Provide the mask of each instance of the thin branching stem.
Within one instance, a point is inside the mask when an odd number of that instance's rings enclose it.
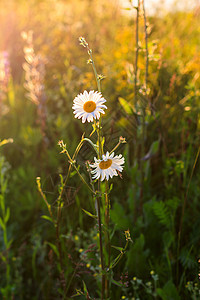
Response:
[[[100,80],[97,72],[96,69],[92,54],[92,50],[88,48],[88,52],[90,56],[92,63],[93,70],[95,75],[96,80],[99,93],[100,91],[101,93],[101,89]]]
[[[119,262],[122,258],[126,251],[129,243],[129,240],[126,240],[126,244],[124,248],[122,249],[120,254],[118,256],[110,266],[110,269],[113,269]]]
[[[110,261],[111,247],[110,242],[109,222],[110,220],[110,203],[108,195],[108,192],[109,188],[107,180],[106,179],[105,200],[105,215],[106,235],[106,245],[105,245],[107,252],[108,255],[107,268],[109,271]],[[109,300],[109,282],[108,278],[106,278],[105,283],[106,296]]]
[[[103,250],[102,235],[101,213],[100,204],[100,200],[102,199],[102,195],[101,197],[97,196],[97,204],[98,220],[99,236],[100,252],[101,264],[102,278],[101,297],[102,300],[104,299],[105,291],[105,286],[106,278],[104,266]],[[97,72],[94,60],[92,54],[92,50],[89,46],[85,39],[82,37],[80,37],[79,40],[81,44],[82,45],[86,48],[87,48],[89,56],[90,56],[89,63],[93,65],[92,66],[97,84],[98,92],[101,92],[101,88],[100,81],[101,81],[100,77]],[[101,115],[98,122],[94,121],[96,126],[98,139],[98,158],[101,159],[103,152],[103,148],[101,136]],[[98,189],[99,195],[101,194],[100,192],[101,190],[100,179],[98,182]]]
[[[104,262],[103,251],[102,234],[102,230],[101,225],[102,227],[101,220],[100,203],[100,199],[102,198],[98,197],[97,198],[97,204],[98,220],[99,236],[100,252],[101,263],[102,277],[102,285],[101,296],[101,300],[105,299],[104,298],[105,292],[105,271]]]
[[[146,53],[145,57],[146,61],[145,68],[145,92],[147,92],[148,82],[148,75],[149,59],[148,42],[148,36],[147,27],[147,23],[145,7],[145,0],[143,0],[143,8],[144,24],[145,40],[145,51],[146,49],[145,53]]]
[[[90,191],[91,193],[92,191],[92,195],[94,193],[93,190],[88,184],[80,173],[74,162],[71,162],[76,171],[79,176],[81,180],[87,187]]]
[[[136,38],[135,45],[135,50],[136,48],[135,55],[135,78],[134,82],[135,98],[135,105],[137,108],[137,87],[138,71],[138,62],[139,46],[139,14],[140,4],[140,0],[138,0],[138,3],[136,11],[137,11],[136,20],[136,25],[135,40]]]
[[[62,141],[59,142],[59,144],[63,149],[62,153],[66,153],[69,159],[70,163],[68,170],[67,175],[65,180],[61,191],[59,195],[58,201],[60,201],[62,198],[64,190],[65,185],[66,187],[67,181],[68,181],[72,166],[74,166],[74,162],[80,150],[83,145],[84,142],[88,142],[93,148],[96,152],[98,156],[98,152],[95,146],[91,141],[90,139],[86,138],[82,138],[75,151],[72,157],[73,158],[71,158]],[[91,190],[91,189],[81,175],[81,177],[82,181],[86,184],[89,189]],[[80,174],[79,172],[76,173]],[[76,167],[75,168],[76,170]]]
[[[90,57],[91,62],[95,77],[97,84],[98,92],[102,93],[101,92],[101,86],[100,81],[101,81],[98,74],[96,69],[94,60],[92,55],[92,51],[87,44],[88,53]],[[103,152],[101,146],[101,116],[100,116],[97,128],[98,137],[99,153],[100,159],[102,156]]]
[[[41,187],[41,183],[40,179],[41,181],[40,177],[37,177],[36,179],[38,191],[39,191],[43,199],[47,206],[49,213],[54,224],[55,226],[56,222],[56,221],[53,215],[51,208],[51,206],[48,202],[46,198],[46,196],[43,192]]]
[[[92,49],[90,49],[88,43],[87,46],[88,53],[90,57],[90,62],[91,62],[95,77],[97,85],[98,91],[99,92],[101,93],[101,88],[100,79],[97,72],[95,64],[92,53]],[[98,135],[99,141],[98,139],[99,147],[99,152],[100,158],[102,154],[100,143],[101,145],[101,139],[100,141],[101,133],[100,135],[101,125],[101,117],[100,115],[99,124],[99,125],[97,129],[98,131]]]
[[[102,235],[101,220],[100,201],[101,197],[97,197],[97,201],[98,219],[99,234],[100,254],[101,259],[102,279],[102,285],[101,298],[102,300],[104,299],[105,291],[105,287],[106,279],[104,265],[103,250]],[[98,157],[101,158],[103,153],[103,151],[101,141],[101,116],[100,116],[98,124],[96,123],[98,139]],[[95,77],[97,83],[98,91],[101,92],[101,89],[100,80],[97,72],[92,54],[92,50],[90,49],[88,45],[87,44],[88,53],[90,57]],[[98,191],[100,192],[101,189],[100,184],[100,179],[98,182]]]

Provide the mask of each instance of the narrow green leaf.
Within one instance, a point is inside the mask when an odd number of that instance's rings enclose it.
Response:
[[[0,254],[0,258],[1,258],[3,262],[6,262],[6,258],[1,252]]]
[[[11,239],[7,244],[7,248],[11,248],[10,247],[13,241],[13,239]]]
[[[159,148],[160,140],[156,140],[158,141],[153,142],[150,149],[151,154],[153,155],[157,153]]]
[[[6,224],[8,222],[10,215],[10,211],[9,206],[6,210],[6,213],[4,221]]]
[[[60,185],[63,186],[64,184],[64,182],[62,174],[59,174],[60,180]]]
[[[114,285],[116,285],[120,287],[123,287],[123,283],[122,285],[121,283],[117,281],[112,278],[111,281]]]
[[[111,245],[111,247],[121,252],[122,252],[123,248],[121,247],[119,247]]]
[[[75,170],[71,172],[70,173],[70,178],[72,178],[75,174],[76,176],[77,171]]]
[[[44,219],[45,219],[51,222],[52,223],[54,223],[51,217],[47,216],[48,215],[44,215],[40,217]]]
[[[122,257],[123,255],[123,253],[120,253],[112,262],[110,266],[110,269],[114,268],[118,263]]]
[[[5,229],[5,224],[3,222],[2,218],[0,216],[0,226],[1,226],[4,231]]]
[[[83,292],[81,290],[77,289],[76,290],[76,294],[72,295],[71,298],[72,298],[82,295],[84,296]]]
[[[83,282],[83,286],[84,292],[86,295],[88,294],[87,287],[84,281],[81,282]]]
[[[49,242],[47,242],[47,243],[52,249],[59,259],[59,253],[57,247],[53,244]]]
[[[95,219],[97,218],[97,216],[92,214],[91,213],[87,211],[82,208],[83,211],[89,216]]]
[[[113,188],[113,184],[111,184],[109,188],[109,194]]]
[[[127,114],[132,115],[132,108],[131,104],[127,102],[124,98],[120,97],[118,98],[121,105],[124,110]]]

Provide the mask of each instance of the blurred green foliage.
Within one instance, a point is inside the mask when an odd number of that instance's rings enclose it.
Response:
[[[65,186],[60,231],[61,248],[63,255],[63,268],[61,273],[56,245],[55,229],[49,220],[41,217],[49,213],[38,192],[35,181],[37,175],[42,178],[42,188],[54,211],[57,212],[56,201],[58,196],[59,174],[66,175],[68,161],[59,153],[58,140],[63,139],[72,154],[84,131],[89,135],[92,130],[90,125],[83,127],[80,121],[73,118],[72,103],[74,97],[85,89],[97,89],[94,77],[83,48],[79,46],[78,37],[85,36],[91,45],[99,72],[107,77],[102,82],[102,92],[108,104],[108,110],[104,119],[103,131],[110,151],[117,143],[120,135],[124,136],[128,142],[125,148],[120,148],[124,153],[126,164],[122,179],[113,179],[114,186],[111,192],[111,227],[112,245],[124,246],[125,240],[123,232],[129,228],[133,242],[129,247],[119,264],[113,270],[113,283],[111,291],[111,299],[135,299],[195,299],[199,299],[198,270],[200,224],[200,211],[199,164],[197,155],[199,147],[200,79],[200,42],[199,38],[200,26],[199,8],[193,11],[169,13],[161,17],[153,16],[148,17],[149,51],[149,91],[148,100],[152,108],[146,116],[145,158],[143,156],[144,174],[144,185],[141,205],[141,176],[140,167],[141,149],[136,147],[136,143],[141,140],[141,129],[134,107],[135,12],[127,16],[114,1],[81,0],[67,1],[56,0],[0,1],[0,51],[7,51],[9,55],[11,74],[7,93],[1,102],[8,110],[0,112],[0,138],[14,138],[14,143],[1,148],[1,160],[3,164],[5,159],[11,167],[5,171],[9,174],[4,200],[10,211],[10,217],[6,224],[8,237],[13,243],[8,247],[4,247],[2,225],[0,231],[1,253],[0,270],[1,274],[5,273],[9,266],[9,280],[0,276],[1,296],[12,295],[12,299],[67,299],[76,293],[76,289],[84,290],[83,279],[92,298],[99,296],[98,292],[99,284],[96,248],[91,246],[96,243],[97,229],[95,221],[83,212],[82,208],[95,214],[93,199],[88,196],[88,192],[75,176],[70,177],[70,186]],[[45,80],[46,106],[46,120],[45,137],[41,132],[37,119],[37,108],[26,96],[23,65],[24,61],[23,49],[25,45],[20,33],[33,30],[34,49],[47,59]],[[139,33],[140,42],[139,59],[139,86],[143,85],[145,69],[144,35],[142,29]],[[94,159],[91,149],[84,146],[77,159],[80,165],[83,176],[87,176],[83,161]],[[142,282],[152,281],[150,270],[158,274],[157,287],[153,289],[142,287]],[[121,275],[128,272],[127,287],[120,282]],[[133,277],[142,278],[137,289]],[[118,251],[112,247],[112,259],[118,255]]]

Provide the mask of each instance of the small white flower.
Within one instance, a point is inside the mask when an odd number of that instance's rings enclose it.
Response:
[[[90,168],[91,167],[95,169],[90,172],[93,174],[94,174],[93,179],[98,179],[100,178],[102,182],[106,177],[107,181],[109,178],[109,177],[118,176],[118,175],[117,171],[122,172],[123,168],[124,161],[125,161],[121,154],[119,155],[114,156],[114,151],[113,153],[109,155],[109,152],[107,152],[106,155],[102,155],[102,160],[100,159],[94,158],[95,162],[96,163],[90,164]]]
[[[101,93],[99,92],[89,91],[91,92],[84,91],[84,92],[80,94],[74,99],[72,108],[74,109],[75,118],[79,118],[78,119],[82,118],[82,123],[85,123],[86,119],[89,122],[93,122],[93,119],[99,119],[100,117],[100,113],[105,113],[103,109],[107,109],[107,108],[103,103],[107,102],[106,101],[103,97]]]

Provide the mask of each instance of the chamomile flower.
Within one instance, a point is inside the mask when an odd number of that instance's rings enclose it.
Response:
[[[114,156],[114,152],[111,154],[110,155],[108,151],[106,154],[107,155],[102,155],[102,159],[97,159],[96,157],[94,158],[95,162],[96,163],[90,164],[90,168],[91,167],[95,169],[90,172],[93,174],[94,174],[93,179],[100,179],[102,182],[106,177],[106,180],[113,177],[114,176],[118,176],[118,172],[117,171],[121,172],[123,170],[124,158],[121,154],[119,155]]]
[[[107,108],[103,103],[107,102],[106,101],[103,97],[101,93],[99,92],[89,91],[91,92],[84,91],[84,92],[80,94],[74,99],[72,108],[74,109],[75,118],[79,118],[78,119],[82,118],[82,123],[85,123],[86,119],[89,122],[93,122],[93,119],[99,119],[100,117],[100,113],[104,114],[105,113],[103,109],[107,109]]]

